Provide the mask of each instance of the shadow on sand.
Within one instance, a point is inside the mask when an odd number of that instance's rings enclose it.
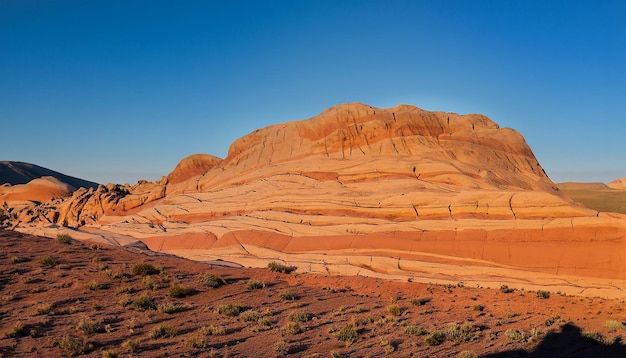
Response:
[[[548,333],[535,350],[531,351],[519,350],[514,350],[484,355],[480,357],[487,358],[503,358],[526,357],[540,358],[567,357],[573,357],[577,358],[590,357],[610,358],[617,357],[626,357],[626,348],[618,338],[614,344],[608,345],[602,344],[596,341],[583,336],[580,328],[572,324],[567,324],[562,327],[561,332],[555,333],[554,332]]]

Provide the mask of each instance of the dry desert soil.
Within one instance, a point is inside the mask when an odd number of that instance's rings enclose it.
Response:
[[[298,273],[297,269],[289,274],[263,269],[228,267],[219,263],[203,263],[146,251],[81,242],[65,237],[53,239],[0,230],[0,320],[0,357],[57,357],[68,356],[111,357],[267,357],[275,356],[320,357],[625,357],[626,353],[621,337],[626,331],[624,301],[562,295],[557,292],[496,289],[469,287],[461,282],[455,285],[440,285],[359,277],[333,276]]]

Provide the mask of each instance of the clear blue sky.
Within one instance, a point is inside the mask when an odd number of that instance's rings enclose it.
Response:
[[[382,108],[408,103],[430,110],[485,114],[504,127],[520,130],[553,181],[609,181],[626,175],[626,0],[587,1],[517,0],[478,1],[336,1],[232,1],[0,0],[0,159],[30,162],[74,176],[98,182],[134,183],[139,179],[155,180],[169,173],[182,158],[193,153],[207,153],[224,157],[231,142],[255,129],[280,122],[308,118],[335,104],[358,101]]]

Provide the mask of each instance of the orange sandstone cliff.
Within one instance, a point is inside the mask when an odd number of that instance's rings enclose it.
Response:
[[[344,264],[383,274],[429,275],[442,278],[444,267],[429,270],[423,263],[459,265],[478,268],[477,275],[486,277],[495,273],[519,277],[525,272],[565,277],[592,277],[613,280],[626,280],[626,216],[599,212],[577,205],[561,194],[543,170],[522,136],[512,129],[502,128],[485,116],[426,111],[406,104],[386,109],[355,103],[335,106],[310,119],[273,125],[253,132],[233,142],[225,159],[196,154],[182,161],[173,172],[156,183],[142,182],[132,187],[104,186],[77,194],[59,205],[50,207],[44,219],[33,218],[28,226],[19,222],[15,229],[28,231],[28,227],[61,224],[105,235],[109,233],[139,239],[152,249],[204,260],[228,255],[235,260],[283,258],[310,263],[310,271],[330,272],[326,263]]]

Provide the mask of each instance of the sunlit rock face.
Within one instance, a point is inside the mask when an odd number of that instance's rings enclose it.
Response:
[[[166,177],[155,183],[144,182],[124,189],[95,190],[80,212],[72,209],[72,202],[84,202],[85,198],[77,194],[57,208],[56,222],[66,225],[87,226],[140,239],[152,249],[193,257],[196,253],[265,256],[288,254],[313,254],[403,258],[407,260],[461,260],[464,264],[499,265],[554,274],[626,279],[626,228],[624,216],[594,211],[575,204],[560,193],[545,173],[522,136],[512,129],[502,128],[485,116],[426,111],[407,104],[385,109],[354,103],[333,107],[310,119],[274,125],[257,130],[235,141],[223,160],[207,155],[196,155],[185,159]],[[383,272],[388,266],[370,263],[367,267]]]

